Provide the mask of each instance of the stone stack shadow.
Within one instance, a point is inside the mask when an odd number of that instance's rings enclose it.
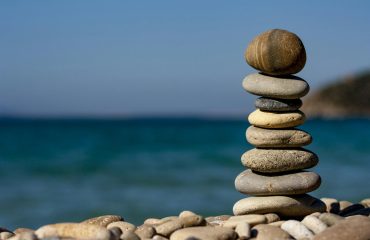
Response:
[[[275,213],[282,217],[302,217],[312,213],[325,211],[325,203],[307,194],[321,186],[321,177],[316,173],[303,170],[315,166],[318,162],[318,155],[302,147],[312,143],[312,138],[310,134],[295,127],[303,124],[306,116],[299,109],[302,105],[301,97],[305,96],[309,90],[309,86],[306,81],[296,76],[292,75],[302,70],[306,61],[306,53],[302,42],[297,35],[284,30],[274,29],[257,36],[248,46],[245,56],[248,64],[261,72],[248,75],[243,81],[243,88],[250,93],[260,96],[255,102],[256,110],[249,115],[248,120],[251,125],[246,132],[247,141],[256,148],[242,154],[242,163],[247,169],[237,176],[235,180],[235,187],[239,192],[253,196],[237,201],[232,209],[235,215]]]

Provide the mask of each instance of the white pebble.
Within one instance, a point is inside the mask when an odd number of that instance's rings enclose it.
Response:
[[[295,238],[299,240],[300,239],[312,239],[314,236],[312,232],[304,225],[300,222],[295,220],[288,220],[281,225],[281,228]]]

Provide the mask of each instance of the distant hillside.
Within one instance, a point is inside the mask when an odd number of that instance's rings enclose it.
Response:
[[[302,109],[308,117],[336,118],[355,117],[370,117],[370,70],[357,75],[348,76],[318,90],[309,95],[304,99],[304,103]]]

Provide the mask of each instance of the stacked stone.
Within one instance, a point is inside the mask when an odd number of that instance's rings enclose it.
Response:
[[[282,217],[302,217],[312,213],[325,211],[325,203],[307,194],[320,186],[321,182],[320,176],[313,172],[302,170],[316,166],[318,159],[316,154],[301,147],[311,143],[312,139],[310,133],[294,128],[304,123],[305,119],[304,113],[298,110],[302,104],[301,98],[309,92],[309,84],[301,78],[292,75],[303,69],[306,61],[306,54],[304,46],[298,36],[285,30],[275,29],[266,32],[256,37],[247,48],[245,56],[248,64],[261,72],[248,75],[243,81],[243,87],[248,92],[261,97],[256,100],[255,105],[257,109],[249,115],[248,120],[251,125],[246,132],[247,141],[256,147],[242,155],[242,163],[247,169],[238,176],[235,181],[236,188],[239,192],[254,196],[237,201],[233,208],[234,215],[242,215],[254,213],[276,213]]]

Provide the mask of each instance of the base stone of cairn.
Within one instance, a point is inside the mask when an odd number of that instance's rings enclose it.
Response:
[[[248,120],[251,125],[246,132],[247,141],[257,148],[246,152],[242,156],[242,163],[247,169],[235,178],[235,187],[241,193],[253,196],[242,199],[235,203],[233,209],[234,215],[259,214],[276,213],[281,217],[300,218],[315,212],[323,212],[327,209],[323,201],[306,194],[320,187],[321,177],[316,173],[303,170],[315,166],[319,162],[316,154],[301,147],[311,144],[312,138],[310,134],[294,127],[304,124],[305,116],[299,109],[302,105],[301,97],[305,96],[309,91],[309,84],[303,79],[293,75],[303,69],[306,61],[306,54],[304,46],[298,36],[293,33],[284,30],[274,29],[261,34],[254,39],[247,48],[245,56],[248,64],[261,72],[248,75],[243,81],[243,88],[249,93],[260,96],[255,103],[257,109],[249,115]]]

